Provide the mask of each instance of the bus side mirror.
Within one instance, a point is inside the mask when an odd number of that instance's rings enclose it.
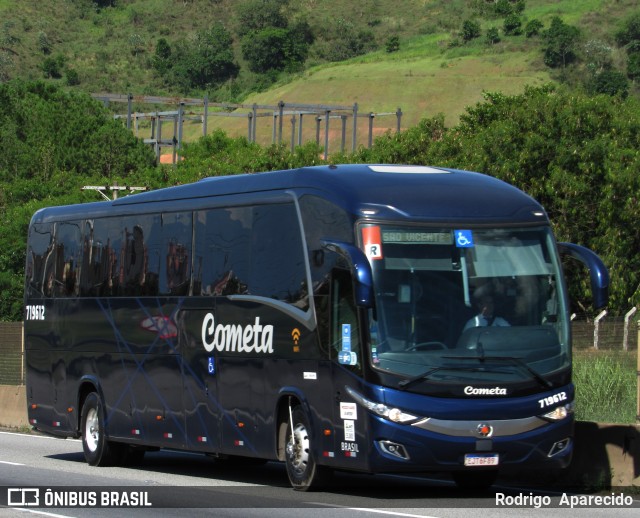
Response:
[[[356,304],[361,307],[368,308],[373,308],[373,289],[372,272],[370,264],[363,251],[355,246],[344,242],[323,240],[322,243],[324,248],[337,253],[346,259],[351,267],[351,271],[355,284],[355,290]]]
[[[609,277],[608,270],[598,255],[589,249],[576,244],[563,242],[558,244],[558,249],[561,255],[567,255],[576,259],[583,263],[588,269],[590,273],[591,291],[592,289],[594,307],[597,309],[604,307],[608,303]]]

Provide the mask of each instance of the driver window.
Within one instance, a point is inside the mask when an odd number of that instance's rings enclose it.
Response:
[[[344,270],[334,270],[332,275],[331,290],[331,356],[333,360],[355,372],[361,372],[362,360],[360,337],[360,333],[353,289],[353,282],[350,273]]]

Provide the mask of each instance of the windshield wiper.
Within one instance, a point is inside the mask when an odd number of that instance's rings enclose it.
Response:
[[[543,386],[547,388],[552,388],[554,385],[519,357],[505,356],[487,356],[482,354],[477,356],[442,356],[446,359],[465,360],[473,359],[482,362],[487,360],[494,361],[500,361],[509,362],[525,370],[530,374],[532,378],[539,382]]]
[[[405,390],[411,385],[418,381],[426,379],[433,373],[442,370],[455,370],[472,371],[476,371],[479,369],[476,367],[444,366],[441,366],[439,367],[435,367],[413,377],[403,380],[398,383],[398,388],[401,390]]]

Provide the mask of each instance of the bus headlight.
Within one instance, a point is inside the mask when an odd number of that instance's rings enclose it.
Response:
[[[574,407],[573,402],[568,404],[557,407],[552,411],[542,415],[541,418],[551,421],[558,421],[562,420],[566,418],[573,413]]]
[[[372,402],[351,388],[347,386],[345,388],[351,397],[359,404],[376,415],[397,423],[407,423],[415,421],[420,418],[405,412],[398,408],[391,408],[385,404]]]

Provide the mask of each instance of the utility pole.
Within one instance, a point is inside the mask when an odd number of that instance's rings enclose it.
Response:
[[[144,187],[137,187],[133,186],[129,187],[125,186],[120,186],[116,183],[111,186],[83,186],[81,190],[93,190],[97,192],[107,201],[112,201],[105,193],[107,191],[111,191],[113,200],[117,200],[119,191],[126,191],[135,192],[144,191],[148,188]]]

